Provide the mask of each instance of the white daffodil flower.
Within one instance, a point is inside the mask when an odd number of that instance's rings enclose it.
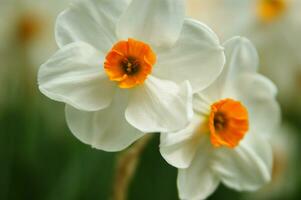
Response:
[[[146,133],[174,131],[186,125],[192,116],[192,92],[200,91],[212,83],[218,76],[222,70],[225,61],[223,49],[214,33],[206,25],[191,19],[185,19],[185,9],[183,0],[87,0],[83,1],[75,1],[71,6],[59,15],[56,25],[56,41],[61,49],[41,67],[38,76],[39,87],[42,93],[54,100],[66,103],[66,116],[68,125],[74,135],[83,142],[91,145],[96,148],[108,151],[116,151],[124,149]]]
[[[0,109],[6,107],[7,102],[10,102],[12,91],[17,91],[22,84],[23,91],[29,91],[30,95],[35,94],[33,86],[35,80],[31,78],[36,74],[39,65],[41,65],[54,51],[58,49],[53,36],[53,24],[57,15],[67,4],[67,0],[0,0],[0,58],[1,62],[0,67],[0,94]]]
[[[301,4],[301,0],[209,0],[187,0],[188,4],[187,9],[190,16],[202,21],[210,26],[217,34],[223,40],[238,34],[248,37],[255,45],[259,52],[262,67],[261,72],[273,80],[279,89],[279,98],[285,108],[292,104],[295,111],[297,106],[301,109],[300,101],[301,97],[300,93],[296,92],[301,87],[301,54],[299,50],[301,43],[300,37],[301,33],[301,18],[300,14]]]
[[[2,49],[5,53],[5,60],[10,51],[13,55],[9,55],[10,59],[16,59],[16,49],[21,49],[27,58],[26,65],[34,66],[34,69],[47,59],[57,48],[53,35],[54,30],[53,25],[57,16],[68,4],[69,0],[53,0],[49,1],[45,0],[1,0],[0,13],[0,54]],[[21,64],[25,66],[25,63]]]
[[[239,37],[235,37],[224,44],[226,56],[226,65],[220,77],[210,86],[200,93],[196,94],[194,100],[194,108],[195,114],[193,119],[189,125],[185,128],[176,132],[162,133],[161,137],[160,152],[167,162],[179,169],[177,183],[180,198],[183,199],[195,200],[204,199],[214,192],[220,182],[231,188],[241,191],[245,190],[252,191],[257,189],[269,181],[271,177],[272,157],[272,152],[269,140],[269,135],[274,129],[279,122],[280,110],[275,98],[277,91],[273,83],[263,76],[257,73],[258,59],[256,50],[249,40]]]

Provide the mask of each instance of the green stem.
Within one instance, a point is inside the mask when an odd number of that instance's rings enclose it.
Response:
[[[125,200],[127,199],[128,189],[136,170],[139,163],[140,157],[147,144],[152,137],[152,135],[147,133],[144,137],[139,140],[128,149],[126,151],[122,152],[118,159],[117,163],[115,176],[113,184],[113,193],[112,200]]]

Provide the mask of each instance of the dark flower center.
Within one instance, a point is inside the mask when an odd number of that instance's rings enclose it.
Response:
[[[214,117],[214,126],[217,131],[222,131],[227,125],[227,120],[225,114],[221,112],[217,112]]]
[[[131,57],[128,57],[124,59],[121,62],[121,66],[124,71],[127,75],[132,75],[136,74],[139,70],[140,69],[140,65],[139,61],[135,58]]]

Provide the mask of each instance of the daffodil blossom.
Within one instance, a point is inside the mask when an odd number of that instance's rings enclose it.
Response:
[[[215,34],[205,25],[197,21],[185,18],[185,12],[184,1],[180,0],[87,0],[85,1],[76,1],[58,16],[56,27],[56,40],[60,49],[54,56],[41,66],[38,77],[39,87],[42,93],[54,100],[66,103],[66,119],[71,132],[80,140],[96,148],[108,151],[116,151],[124,149],[146,133],[174,131],[186,125],[192,116],[192,92],[200,91],[212,83],[220,73],[224,64],[224,52]]]
[[[301,43],[300,37],[301,33],[301,18],[300,14],[301,4],[301,0],[213,0],[209,1],[205,0],[188,0],[188,12],[191,16],[204,22],[210,26],[219,36],[223,40],[238,34],[248,37],[255,45],[258,50],[261,60],[261,72],[275,82],[279,90],[279,99],[287,109],[292,104],[292,109],[301,108],[300,104],[301,94],[295,91],[300,89],[301,71],[301,54],[299,50]]]
[[[49,1],[33,0],[1,0],[0,17],[0,51],[8,52],[12,51],[15,53],[16,49],[9,50],[12,48],[16,48],[16,44],[22,47],[26,53],[29,65],[33,66],[36,72],[38,66],[48,58],[57,48],[53,35],[54,30],[53,25],[57,16],[64,8],[68,4],[68,0],[53,0]]]
[[[6,107],[7,102],[10,101],[10,94],[13,87],[16,91],[22,84],[23,91],[30,91],[30,94],[34,94],[31,92],[34,88],[29,83],[34,83],[36,80],[27,77],[33,77],[37,70],[39,65],[45,61],[57,48],[53,35],[53,24],[57,15],[67,4],[67,0],[53,0],[49,1],[33,0],[0,0],[0,58],[1,62],[0,73],[0,85],[2,86],[0,89],[0,109]],[[26,84],[22,82],[26,80]],[[30,87],[25,89],[24,87]]]
[[[277,91],[273,83],[263,76],[257,73],[258,59],[256,50],[249,40],[239,37],[235,37],[224,43],[226,58],[226,62],[225,67],[220,77],[209,87],[195,95],[193,106],[195,113],[191,122],[186,128],[174,132],[162,133],[161,137],[160,152],[167,162],[179,169],[177,183],[180,198],[183,199],[195,200],[204,199],[214,192],[220,182],[231,188],[241,191],[245,190],[252,191],[257,189],[269,181],[271,177],[272,157],[272,153],[271,146],[269,142],[270,135],[278,124],[280,112],[279,107],[275,99]]]

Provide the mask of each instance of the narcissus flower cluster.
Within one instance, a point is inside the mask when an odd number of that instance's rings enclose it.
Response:
[[[55,37],[60,49],[47,61],[41,66],[38,76],[38,81],[41,92],[51,99],[65,103],[67,123],[72,133],[81,141],[95,148],[107,151],[121,151],[146,134],[154,132],[161,132],[160,152],[169,164],[179,168],[178,185],[180,199],[202,199],[210,195],[221,181],[236,190],[255,190],[270,179],[272,156],[268,139],[279,119],[279,109],[275,98],[277,91],[274,85],[266,78],[257,73],[258,59],[256,50],[247,39],[238,37],[231,39],[222,46],[213,31],[201,22],[185,17],[184,0],[79,0],[74,2],[57,17]]]
[[[124,149],[146,133],[173,131],[187,125],[192,116],[192,92],[199,91],[206,87],[216,79],[220,73],[225,61],[223,49],[214,33],[205,25],[197,21],[185,18],[183,1],[149,0],[145,1],[135,0],[130,2],[123,0],[89,0],[74,2],[70,7],[59,15],[56,25],[56,40],[60,49],[54,56],[41,66],[38,81],[41,92],[52,99],[66,103],[66,116],[68,125],[74,135],[83,142],[91,145],[96,148],[108,151],[116,151]]]

